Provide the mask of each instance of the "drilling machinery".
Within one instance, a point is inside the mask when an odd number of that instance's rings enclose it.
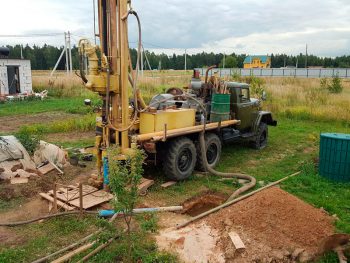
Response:
[[[209,71],[215,67],[211,67],[206,71],[205,82],[200,77],[198,71],[194,70],[193,79],[186,90],[175,88],[169,89],[166,94],[157,95],[146,105],[137,86],[137,69],[140,62],[141,42],[141,24],[138,15],[131,7],[131,0],[98,0],[98,12],[99,46],[94,45],[87,39],[80,40],[79,47],[81,62],[80,72],[86,88],[99,94],[103,102],[96,119],[96,137],[95,144],[97,160],[97,167],[100,178],[104,177],[105,183],[108,182],[108,173],[102,168],[107,162],[107,149],[112,145],[119,145],[121,154],[117,159],[122,160],[131,155],[136,147],[142,148],[147,154],[147,160],[157,164],[162,163],[166,176],[172,180],[183,180],[189,177],[195,169],[202,170],[209,166],[213,168],[219,161],[223,142],[241,139],[251,141],[257,149],[265,147],[267,142],[267,125],[277,125],[270,112],[261,111],[259,100],[250,98],[249,87],[246,83],[226,82],[214,76],[209,78]],[[136,72],[133,70],[128,41],[128,20],[131,15],[136,17],[138,28],[138,54],[136,64]],[[205,133],[205,143],[199,143],[199,134]],[[129,101],[130,90],[134,101]],[[203,157],[207,159],[204,163]],[[83,66],[88,64],[87,68]]]

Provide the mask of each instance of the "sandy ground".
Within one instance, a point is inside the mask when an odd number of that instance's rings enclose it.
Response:
[[[326,238],[334,233],[333,218],[320,209],[315,208],[292,195],[278,188],[274,187],[259,193],[249,198],[222,210],[177,231],[174,227],[161,230],[157,238],[158,245],[163,249],[177,253],[183,262],[236,262],[240,263],[253,262],[304,262],[319,256],[319,250]],[[233,231],[238,233],[246,247],[246,251],[242,253],[236,252],[228,233]]]

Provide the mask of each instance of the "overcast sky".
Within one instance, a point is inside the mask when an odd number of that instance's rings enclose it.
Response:
[[[289,54],[298,54],[305,51],[305,45],[308,44],[309,52],[316,55],[325,56],[350,55],[350,0],[209,0],[132,0],[132,6],[138,12],[142,22],[143,40],[145,48],[170,54],[174,52],[183,53],[185,48],[190,53],[205,51],[232,53],[259,54],[284,53]],[[93,37],[93,0],[19,0],[13,1],[1,0],[0,35],[21,35],[63,32],[70,30],[73,34],[73,42],[77,42],[80,36]],[[53,37],[19,38],[0,37],[0,45],[22,43],[63,45],[63,35]],[[130,36],[131,46],[135,46],[136,36],[136,27],[134,21],[130,21]]]

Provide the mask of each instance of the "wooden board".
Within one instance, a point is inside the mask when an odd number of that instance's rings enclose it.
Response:
[[[162,189],[163,188],[167,188],[176,184],[178,182],[172,181],[171,181],[161,184]]]
[[[140,184],[138,186],[138,191],[140,195],[145,195],[147,192],[148,188],[154,184],[154,180],[146,179],[147,178],[142,178]]]
[[[78,186],[72,186],[74,185],[62,188],[60,188],[58,189],[56,195],[57,193],[57,199],[61,200],[65,202],[71,201],[79,198],[79,190]],[[97,192],[98,190],[97,188],[87,185],[83,185],[83,196],[87,195],[94,192]],[[50,190],[48,193],[53,196],[53,190]]]
[[[39,172],[43,175],[44,175],[50,172],[56,168],[50,163],[47,164],[39,168],[38,169]]]
[[[57,200],[57,206],[59,206],[63,208],[68,211],[74,210],[75,208],[68,205],[64,203],[59,200]],[[44,193],[39,193],[39,195],[50,202],[54,203],[54,198],[48,194]]]
[[[95,206],[105,202],[110,201],[113,197],[113,195],[103,190],[99,190],[99,191],[91,193],[87,195],[83,196],[83,209],[87,209]],[[67,202],[71,205],[78,207],[80,206],[79,201],[79,199],[74,199],[74,200]]]
[[[245,251],[246,248],[244,244],[239,235],[235,232],[230,232],[229,234],[229,238],[230,237],[233,244],[237,252],[241,253]]]
[[[19,177],[15,177],[11,179],[10,182],[12,184],[21,184],[28,183],[28,178]]]

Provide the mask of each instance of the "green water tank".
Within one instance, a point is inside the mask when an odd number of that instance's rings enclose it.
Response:
[[[324,133],[321,136],[320,145],[319,168],[319,174],[322,176],[332,180],[344,182],[350,182],[350,134]]]
[[[216,122],[228,120],[230,119],[230,94],[213,94],[212,96],[211,107],[210,118],[210,122]]]

